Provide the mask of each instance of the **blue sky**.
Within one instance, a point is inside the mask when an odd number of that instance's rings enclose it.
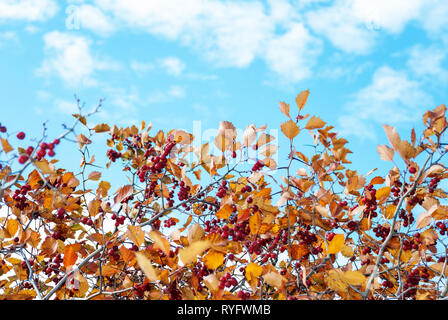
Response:
[[[25,131],[29,137],[40,135],[42,122],[46,121],[54,134],[61,133],[60,124],[72,122],[70,116],[75,110],[75,93],[91,110],[100,98],[106,98],[102,110],[92,121],[121,125],[138,124],[142,121],[152,122],[154,130],[180,128],[192,132],[194,120],[200,120],[203,129],[217,128],[221,120],[231,121],[242,130],[251,123],[277,129],[285,117],[279,112],[278,101],[289,102],[295,115],[294,98],[301,90],[310,89],[311,94],[305,110],[331,124],[350,142],[348,146],[354,153],[349,158],[362,173],[384,165],[376,151],[376,145],[388,143],[381,125],[385,123],[392,125],[408,140],[411,127],[421,128],[421,116],[424,111],[447,102],[448,4],[447,0],[338,0],[334,1],[318,0],[227,1],[219,0],[94,0],[90,1],[20,0],[0,0],[0,122],[7,125],[10,132]],[[60,156],[67,161],[74,160],[68,147]],[[303,142],[298,140],[295,147],[301,151]],[[279,136],[281,146],[284,137]]]

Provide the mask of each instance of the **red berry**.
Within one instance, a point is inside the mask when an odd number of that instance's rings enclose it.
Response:
[[[17,138],[21,140],[23,140],[25,137],[25,133],[24,132],[20,132],[17,134]]]
[[[24,164],[29,158],[29,156],[27,155],[21,155],[18,160],[20,164]]]
[[[409,171],[411,174],[415,174],[417,170],[416,169],[415,167],[411,167],[410,166]]]

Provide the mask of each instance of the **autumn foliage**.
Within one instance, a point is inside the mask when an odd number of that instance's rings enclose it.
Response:
[[[304,90],[296,97],[296,107],[280,101],[280,110],[286,118],[279,128],[288,142],[288,148],[282,149],[264,127],[249,125],[240,138],[232,122],[222,121],[212,144],[193,145],[194,136],[182,130],[157,131],[146,123],[124,128],[103,124],[89,125],[90,114],[74,114],[74,124],[58,137],[49,138],[46,134],[33,146],[23,146],[24,134],[10,135],[6,127],[1,126],[0,179],[0,299],[189,299],[241,299],[303,299],[444,299],[448,294],[447,233],[448,206],[443,204],[447,196],[443,188],[448,172],[442,161],[447,149],[441,138],[447,127],[446,107],[442,105],[423,115],[424,131],[419,135],[412,129],[409,141],[402,139],[394,128],[388,125],[383,126],[390,144],[376,147],[381,159],[390,163],[390,171],[383,176],[375,175],[375,169],[364,175],[350,168],[348,143],[320,118],[303,113],[309,92]],[[70,143],[66,137],[75,133],[81,161],[80,167],[73,171],[59,167],[55,159],[59,143]],[[99,163],[91,153],[93,137],[107,135],[107,163]],[[129,184],[118,186],[102,178],[105,171],[116,167],[129,178]],[[305,149],[297,140],[304,135],[310,136],[315,146]],[[219,154],[211,154],[211,146],[216,147]]]

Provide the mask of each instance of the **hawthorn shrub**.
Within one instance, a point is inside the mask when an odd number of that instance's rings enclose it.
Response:
[[[384,177],[373,175],[374,170],[365,175],[349,169],[347,142],[318,117],[301,114],[309,94],[308,89],[296,96],[297,116],[291,117],[289,104],[280,101],[280,110],[287,119],[279,127],[289,142],[289,150],[281,150],[280,158],[288,161],[278,165],[274,158],[277,148],[265,127],[247,126],[240,142],[232,122],[221,122],[213,144],[219,151],[218,155],[210,154],[210,143],[205,143],[198,148],[192,145],[193,135],[181,130],[155,132],[144,121],[141,125],[122,128],[101,124],[89,126],[87,119],[93,114],[74,114],[74,124],[58,137],[49,138],[46,133],[32,146],[19,146],[26,133],[10,134],[5,126],[0,126],[1,143],[0,200],[1,210],[0,299],[143,299],[154,300],[177,299],[238,299],[243,300],[276,299],[447,299],[447,231],[448,207],[442,204],[447,194],[441,187],[448,174],[442,161],[447,149],[441,138],[447,127],[446,107],[442,105],[423,114],[424,130],[418,138],[413,128],[410,141],[403,140],[392,126],[383,125],[391,146],[379,145],[377,150],[382,160],[391,161],[391,169]],[[69,141],[70,134],[75,134],[82,161],[77,173],[58,167],[55,158],[59,143]],[[107,164],[97,164],[90,152],[93,137],[107,134]],[[102,178],[101,168],[116,167],[129,178],[129,184],[114,187]],[[305,131],[310,133],[314,142],[313,155],[298,150],[297,136]],[[249,151],[255,151],[257,156],[254,160]],[[9,144],[16,139],[18,146]]]

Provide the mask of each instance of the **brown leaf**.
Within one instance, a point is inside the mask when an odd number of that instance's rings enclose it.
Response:
[[[89,174],[88,179],[94,181],[98,181],[101,177],[102,173],[98,171],[94,171]]]
[[[110,126],[106,124],[102,123],[104,124],[97,124],[94,128],[95,132],[98,133],[106,132],[110,131]]]
[[[149,232],[149,238],[153,241],[157,248],[161,249],[164,253],[164,254],[168,256],[170,251],[170,245],[168,241],[159,231],[155,230]]]

